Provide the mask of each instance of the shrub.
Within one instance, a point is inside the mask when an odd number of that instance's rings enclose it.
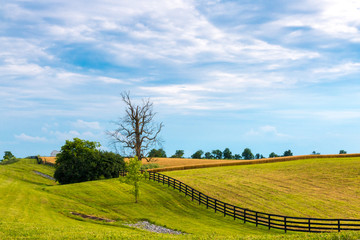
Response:
[[[159,168],[159,164],[155,163],[151,163],[149,164],[144,164],[141,166],[141,170],[145,170],[150,169]]]
[[[56,169],[53,177],[61,184],[74,183],[98,179],[102,177],[109,178],[119,176],[119,172],[124,169],[125,164],[123,158],[117,154],[109,152],[102,152],[97,149],[100,145],[100,143],[82,140],[78,138],[75,138],[71,141],[67,140],[65,144],[61,149],[61,153],[57,155],[57,157],[55,165]]]

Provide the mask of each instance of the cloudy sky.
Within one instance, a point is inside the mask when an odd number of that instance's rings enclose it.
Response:
[[[279,154],[290,148],[295,155],[306,154],[316,151],[323,154],[338,153],[341,148],[350,153],[360,152],[360,4],[359,0],[275,1],[245,0],[236,1],[204,0],[197,1],[185,0],[137,0],[133,1],[97,0],[64,1],[60,0],[2,0],[0,6],[0,152],[11,150],[15,156],[50,155],[52,150],[59,150],[66,140],[76,137],[100,142],[104,149],[112,150],[105,132],[115,128],[113,122],[125,114],[119,93],[129,90],[134,100],[150,97],[154,104],[158,122],[162,121],[166,127],[162,130],[163,147],[169,156],[177,149],[183,149],[187,157],[199,149],[207,151],[229,147],[233,153],[241,153],[246,146],[265,156],[272,152]]]

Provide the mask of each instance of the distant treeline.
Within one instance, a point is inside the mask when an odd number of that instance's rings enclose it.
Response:
[[[253,154],[250,148],[245,148],[241,154],[233,154],[229,148],[226,148],[222,151],[218,149],[210,152],[204,152],[203,150],[199,150],[192,154],[190,158],[197,159],[233,159],[237,160],[244,159],[244,160],[259,159],[266,158],[260,153]],[[166,153],[164,149],[160,148],[161,149],[152,149],[149,153],[149,157],[167,158]],[[269,158],[292,156],[293,156],[293,153],[290,149],[285,151],[282,155],[279,155],[274,152],[271,152],[268,157]],[[172,158],[183,158],[184,154],[184,150],[176,150],[175,154],[170,157]],[[348,153],[344,150],[340,150],[338,154],[345,154]],[[319,155],[321,154],[313,150],[312,155]]]

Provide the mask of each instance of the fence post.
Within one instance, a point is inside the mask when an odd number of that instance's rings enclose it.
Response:
[[[311,219],[309,217],[308,222],[308,231],[311,232]]]
[[[338,232],[342,231],[341,230],[340,219],[338,219]]]
[[[182,182],[180,182],[179,188],[179,192],[181,192]]]
[[[258,225],[258,212],[256,212],[256,228]]]
[[[192,189],[191,193],[192,191],[191,195],[192,199],[193,202],[194,196],[194,189],[192,187],[191,191]]]
[[[164,183],[165,177],[165,175],[162,175],[163,185],[164,185],[165,181]]]
[[[215,204],[214,202],[215,210],[215,214],[217,210],[217,200],[215,198]]]
[[[269,231],[271,227],[271,216],[272,215],[268,214],[268,227]]]
[[[208,210],[208,196],[206,196],[206,206]]]
[[[246,210],[245,208],[243,212],[244,216],[243,215],[244,218],[244,223],[246,223]]]
[[[226,215],[226,203],[223,204],[224,218]]]
[[[234,206],[233,208],[234,220],[236,220],[236,207]]]
[[[287,220],[286,216],[284,216],[284,229],[286,234],[287,230],[287,224],[286,220]]]
[[[173,189],[175,189],[175,179],[173,179]]]
[[[201,205],[201,192],[199,192],[199,205]]]
[[[186,184],[185,187],[185,196],[189,195],[187,194],[188,190],[188,186]]]

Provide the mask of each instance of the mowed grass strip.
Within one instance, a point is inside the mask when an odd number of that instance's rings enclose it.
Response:
[[[238,206],[268,213],[302,217],[337,218],[356,218],[360,219],[360,157],[350,158],[306,159],[296,161],[251,165],[210,168],[171,172],[164,173],[179,180],[210,196],[214,197],[218,199]]]

